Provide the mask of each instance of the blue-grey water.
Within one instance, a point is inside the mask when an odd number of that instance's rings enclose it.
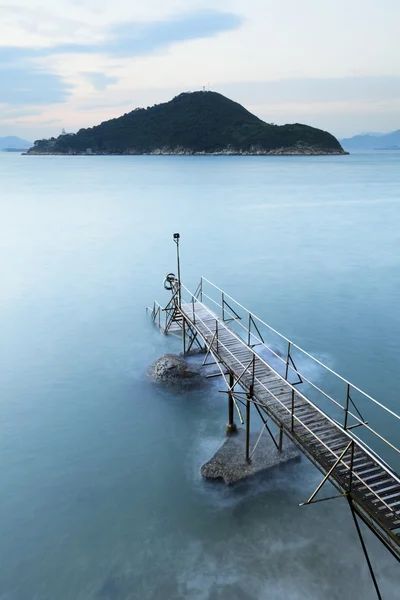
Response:
[[[182,278],[193,289],[204,274],[289,337],[395,411],[399,412],[400,324],[400,153],[378,153],[337,157],[34,157],[0,154],[0,322],[0,600],[176,600],[373,599],[375,594],[345,500],[340,499],[301,508],[322,477],[306,459],[257,483],[231,488],[204,483],[198,470],[224,439],[226,407],[221,381],[200,390],[180,394],[154,387],[146,378],[148,364],[164,352],[181,350],[179,340],[161,335],[146,316],[145,305],[168,298],[162,287],[164,273],[176,270],[172,232],[181,232]],[[366,532],[367,544],[385,600],[397,599],[400,582],[399,565],[372,535]],[[395,442],[399,427],[372,412],[368,414]]]

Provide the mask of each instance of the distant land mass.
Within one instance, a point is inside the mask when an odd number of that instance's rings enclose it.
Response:
[[[400,150],[400,129],[387,134],[368,134],[358,135],[350,138],[342,139],[341,143],[344,148],[349,151],[360,150]]]
[[[8,136],[6,137],[0,137],[0,151],[7,150],[27,150],[32,146],[32,142],[27,141],[15,136]]]
[[[95,127],[80,130],[75,134],[63,134],[56,138],[37,140],[27,154],[106,154],[201,155],[299,155],[346,154],[337,139],[329,133],[306,125],[298,124],[280,126],[264,122],[237,103],[216,92],[204,91],[180,94],[171,101],[145,109],[139,108],[118,118],[106,121]]]

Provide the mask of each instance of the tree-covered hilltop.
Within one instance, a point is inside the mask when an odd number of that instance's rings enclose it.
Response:
[[[265,123],[240,105],[217,92],[203,92],[183,93],[168,102],[144,109],[137,109],[118,118],[112,119],[92,128],[82,129],[75,134],[64,134],[49,140],[37,140],[29,153],[40,153],[83,154],[88,153],[111,154],[219,154],[344,154],[343,149],[335,137],[328,133],[306,125],[296,124],[280,126]]]

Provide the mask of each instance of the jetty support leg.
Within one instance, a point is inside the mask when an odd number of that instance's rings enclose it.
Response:
[[[234,377],[232,371],[229,374],[229,381],[228,404],[228,422],[226,426],[226,430],[228,434],[234,433],[237,431],[237,427],[234,421],[234,401],[232,391],[234,384]]]
[[[182,318],[182,339],[183,353],[185,356],[186,352],[186,325],[185,318]]]
[[[246,461],[249,462],[250,460],[250,413],[251,403],[249,399],[250,398],[247,398],[246,405]]]
[[[283,440],[283,429],[282,425],[279,429],[279,437],[278,448],[279,452],[282,452]]]
[[[382,596],[375,576],[374,572],[367,550],[355,511],[353,505],[352,499],[349,494],[347,497],[349,505],[354,522],[358,535],[363,551],[369,570],[377,595],[378,599],[382,600]]]

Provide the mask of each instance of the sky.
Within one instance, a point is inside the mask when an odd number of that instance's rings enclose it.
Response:
[[[227,95],[266,121],[278,124],[301,122],[327,130],[340,138],[363,132],[386,132],[400,128],[400,0],[140,0],[0,0],[0,136],[17,135],[30,141],[59,134],[63,128],[68,132],[92,126],[140,107],[167,101],[181,92],[208,89]]]

